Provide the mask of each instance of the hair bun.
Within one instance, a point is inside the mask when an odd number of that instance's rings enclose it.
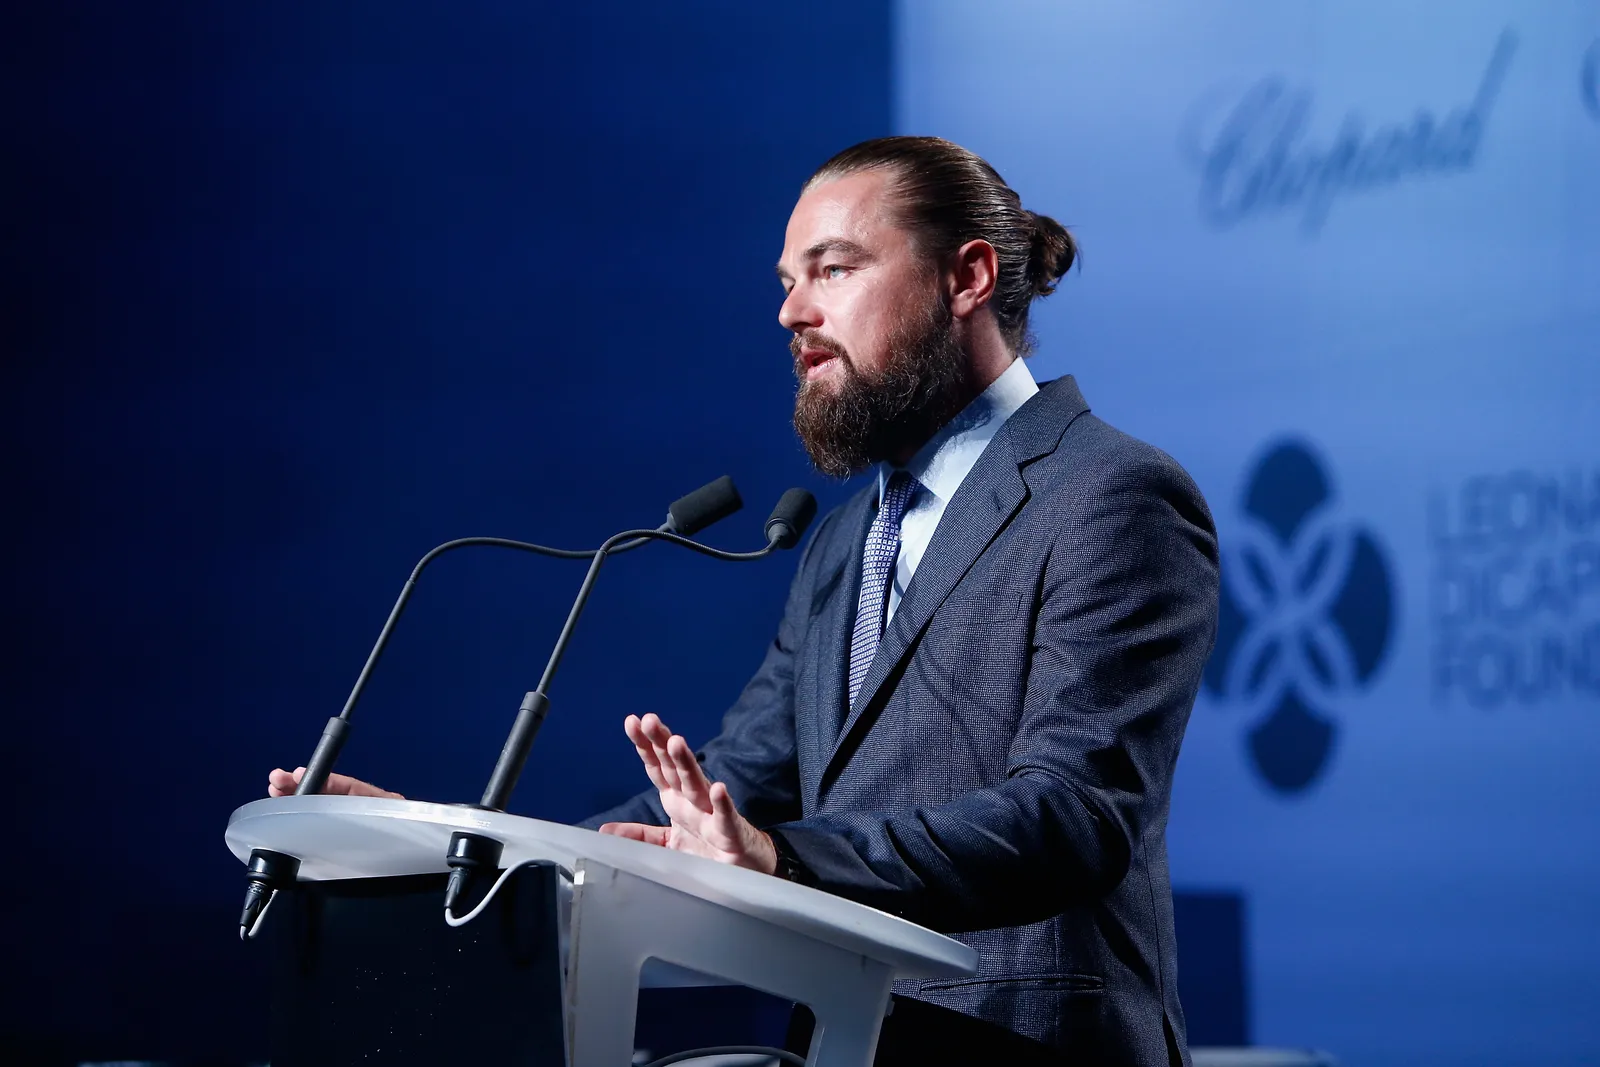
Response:
[[[1078,259],[1078,246],[1069,231],[1052,217],[1024,210],[1033,225],[1028,270],[1028,280],[1035,295],[1043,296],[1053,292],[1058,281]]]

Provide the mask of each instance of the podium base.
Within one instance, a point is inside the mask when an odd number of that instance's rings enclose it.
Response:
[[[559,946],[559,874],[546,866],[516,870],[482,914],[462,928],[451,928],[443,921],[445,874],[303,882],[281,892],[263,921],[260,939],[274,954],[275,975],[270,1058],[274,1067],[406,1067],[444,1063],[559,1064],[565,1059],[562,961]],[[484,877],[473,891],[480,897],[492,879]],[[477,902],[475,897],[458,904],[458,914]]]
[[[647,961],[659,960],[809,1006],[815,1020],[806,1061],[809,1067],[870,1067],[890,994],[893,967],[881,961],[774,925],[591,859],[577,863],[570,982],[570,1067],[609,1067],[628,1062],[632,1053],[641,973]]]

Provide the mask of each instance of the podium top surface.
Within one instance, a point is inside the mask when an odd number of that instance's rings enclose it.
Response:
[[[253,848],[269,848],[301,859],[300,878],[318,880],[446,872],[444,858],[450,834],[457,830],[478,832],[504,843],[503,865],[534,859],[552,860],[574,871],[585,858],[892,965],[900,978],[964,977],[976,971],[977,954],[970,946],[876,909],[758,872],[567,825],[467,807],[382,798],[315,795],[258,800],[238,808],[230,817],[225,840],[235,856],[244,862]]]

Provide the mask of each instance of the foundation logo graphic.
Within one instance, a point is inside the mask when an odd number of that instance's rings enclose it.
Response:
[[[1222,591],[1217,645],[1203,677],[1206,691],[1249,721],[1247,744],[1253,766],[1268,787],[1282,794],[1296,794],[1313,784],[1327,768],[1336,745],[1338,711],[1349,695],[1369,685],[1387,652],[1393,631],[1394,599],[1391,571],[1376,540],[1364,526],[1342,514],[1327,467],[1307,443],[1289,440],[1271,445],[1252,473],[1236,520],[1221,529]]]

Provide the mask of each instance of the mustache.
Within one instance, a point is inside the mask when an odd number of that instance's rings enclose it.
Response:
[[[795,365],[797,376],[804,377],[804,368],[801,358],[802,351],[806,349],[824,350],[849,364],[849,355],[843,345],[814,328],[794,335],[789,344],[790,353]]]

